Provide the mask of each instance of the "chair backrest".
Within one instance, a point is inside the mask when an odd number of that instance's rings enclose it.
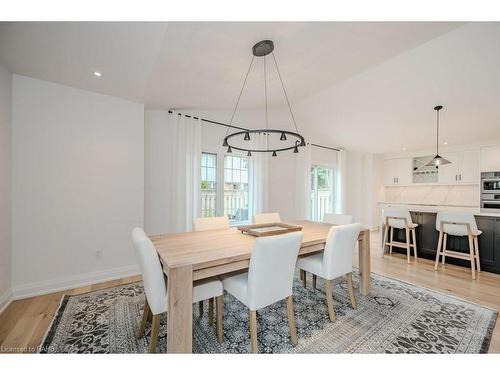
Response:
[[[261,213],[263,214],[258,214],[254,215],[253,219],[253,223],[256,224],[277,223],[281,222],[280,215],[279,213]]]
[[[408,209],[396,207],[388,207],[383,209],[383,220],[385,225],[387,217],[396,217],[402,219],[388,219],[388,224],[392,227],[402,229],[406,228],[406,224],[404,219],[405,217],[408,225],[413,224],[412,220],[411,215]]]
[[[323,222],[329,224],[338,225],[342,225],[351,224],[354,222],[354,218],[352,215],[338,214],[329,213],[325,213],[323,217]]]
[[[132,240],[136,252],[143,277],[143,285],[147,300],[153,314],[159,314],[167,310],[167,301],[166,299],[167,291],[161,265],[155,248],[151,241],[141,228],[135,228],[132,232]]]
[[[193,227],[194,231],[199,231],[212,230],[229,228],[229,219],[224,216],[222,217],[217,217],[197,218],[193,219]]]
[[[303,236],[302,232],[293,232],[288,234],[256,238],[253,249],[250,261],[248,275],[248,307],[252,310],[256,310],[262,308],[292,295],[292,288],[296,263]]]
[[[323,256],[323,272],[326,278],[330,280],[352,272],[353,256],[354,249],[361,230],[361,224],[357,223],[338,226],[332,226],[329,231]]]
[[[437,213],[436,222],[436,230],[440,231],[441,227],[441,222],[468,223],[470,227],[472,233],[477,232],[478,229],[474,215],[472,213],[464,212],[442,211]],[[443,227],[444,232],[450,235],[459,236],[464,236],[468,235],[467,225],[461,224],[463,225],[444,224]]]

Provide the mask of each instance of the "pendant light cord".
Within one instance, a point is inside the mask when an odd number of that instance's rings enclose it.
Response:
[[[266,58],[265,55],[263,59],[264,65],[264,84],[265,104],[265,116],[266,130],[268,130],[268,103],[267,96],[267,75],[266,62]],[[269,134],[267,134],[266,137],[266,142],[267,150],[269,150]]]
[[[437,148],[436,154],[439,155],[439,110],[437,110],[437,128],[436,145],[437,143],[436,150]]]

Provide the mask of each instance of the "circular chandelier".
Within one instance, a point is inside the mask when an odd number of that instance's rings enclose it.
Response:
[[[248,157],[255,153],[272,153],[272,157],[276,157],[278,152],[293,150],[293,153],[299,153],[299,148],[306,145],[304,137],[299,132],[283,82],[274,53],[274,43],[270,40],[264,40],[255,44],[252,49],[253,56],[249,66],[237,101],[231,117],[230,125],[231,125],[235,115],[250,72],[255,59],[255,57],[263,57],[264,89],[265,117],[265,128],[257,129],[247,129],[230,134],[228,128],[223,142],[223,146],[228,148],[226,152],[231,153],[233,149],[246,152]],[[270,129],[268,125],[268,109],[267,86],[267,75],[266,56],[271,54],[274,62],[288,108],[295,130],[293,131],[282,129]],[[254,135],[265,135],[265,141],[260,144],[250,143]],[[269,138],[274,136],[275,140],[271,140],[271,148]]]

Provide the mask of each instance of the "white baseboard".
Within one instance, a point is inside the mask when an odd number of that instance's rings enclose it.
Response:
[[[92,272],[84,274],[32,283],[17,285],[12,287],[12,299],[16,300],[56,292],[108,281],[140,274],[138,265],[131,265],[117,268]]]
[[[13,294],[11,289],[9,288],[1,295],[0,296],[0,313],[2,313],[8,306],[13,299]]]

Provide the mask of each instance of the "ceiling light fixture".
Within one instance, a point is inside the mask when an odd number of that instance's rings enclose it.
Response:
[[[95,71],[93,72],[94,76],[99,77],[103,76],[101,75],[103,74],[98,71]]]
[[[444,107],[440,105],[437,106],[433,108],[436,112],[437,118],[437,122],[436,143],[436,154],[433,159],[432,159],[425,165],[428,166],[434,166],[437,168],[442,165],[448,164],[452,163],[446,159],[445,159],[439,155],[439,111]]]
[[[248,157],[252,155],[252,152],[265,153],[272,153],[272,157],[276,157],[278,152],[293,150],[293,153],[299,153],[298,147],[306,145],[304,137],[298,131],[297,126],[284,85],[274,53],[274,43],[270,40],[264,40],[255,44],[252,49],[253,56],[249,66],[231,118],[230,124],[231,126],[235,115],[251,69],[256,56],[257,57],[263,57],[264,91],[265,117],[265,129],[246,130],[237,132],[229,135],[229,127],[226,133],[223,143],[223,147],[228,147],[228,152],[232,152],[232,149],[247,152]],[[282,129],[269,129],[268,122],[267,74],[266,56],[271,54],[274,62],[274,63],[288,107],[289,112],[296,132]],[[250,133],[255,134],[262,134],[266,136],[266,146],[258,149],[255,145],[254,148],[241,146],[242,142],[234,144],[234,140],[243,138],[244,141],[251,141]],[[274,137],[278,138],[282,145],[277,148],[269,148],[269,143],[270,137]],[[287,141],[292,144],[282,144]]]

